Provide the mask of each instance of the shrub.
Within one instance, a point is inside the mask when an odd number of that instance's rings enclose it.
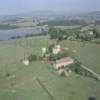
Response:
[[[11,74],[7,72],[5,75],[5,77],[9,77],[10,75]]]
[[[51,53],[53,48],[54,48],[54,44],[50,44],[52,45],[49,45],[48,50],[49,53]]]
[[[66,57],[68,57],[68,53],[64,51],[62,52],[61,52],[55,55],[51,53],[48,59],[48,60],[53,61]]]
[[[37,60],[37,56],[33,54],[31,54],[28,58],[28,59],[31,63],[31,61],[36,61]]]
[[[55,61],[56,59],[55,55],[54,54],[50,54],[50,56],[48,58],[49,61]]]

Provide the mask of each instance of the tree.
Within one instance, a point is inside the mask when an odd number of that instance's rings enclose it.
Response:
[[[68,53],[63,51],[64,52],[59,52],[59,53],[55,55],[51,53],[48,59],[48,60],[53,61],[66,57],[68,57]]]
[[[93,29],[94,36],[95,38],[99,38],[100,36],[100,31],[96,28]]]
[[[54,44],[50,44],[52,45],[49,45],[48,50],[49,53],[52,53],[52,49],[54,48]]]
[[[33,54],[29,56],[28,59],[30,61],[36,61],[37,60],[37,56]]]
[[[76,39],[79,39],[80,37],[78,33],[74,34],[76,35]]]
[[[53,28],[50,28],[48,34],[49,32],[50,38],[51,39],[56,39],[57,37],[57,30]]]

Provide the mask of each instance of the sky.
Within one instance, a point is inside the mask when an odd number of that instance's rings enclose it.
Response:
[[[86,12],[95,11],[99,11],[100,9],[100,0],[0,0],[0,15],[8,15],[21,13],[33,11],[49,11],[47,10],[52,11],[62,11],[66,12],[64,11],[69,12],[79,12],[81,11]]]

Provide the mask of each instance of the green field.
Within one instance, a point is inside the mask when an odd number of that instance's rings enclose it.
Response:
[[[37,25],[39,22],[32,19],[34,18],[31,17],[18,17],[20,18],[10,19],[2,21],[0,21],[0,29],[4,29],[5,30],[10,29],[14,29],[27,28],[31,28],[37,26]]]
[[[24,39],[19,39],[2,42],[0,44],[0,100],[88,100],[88,97],[91,96],[96,96],[97,100],[99,100],[100,98],[100,83],[97,81],[93,79],[80,76],[73,73],[72,75],[66,78],[67,77],[60,77],[53,68],[51,64],[49,62],[45,61],[39,61],[33,62],[28,66],[24,66],[22,62],[23,58],[31,53],[38,54],[36,55],[41,55],[41,48],[43,47],[47,47],[48,43],[48,40],[46,36],[42,36],[40,37],[36,37]],[[68,46],[67,45],[73,45],[73,42],[70,44],[70,42],[65,41],[61,44]],[[79,45],[80,48],[84,48],[82,52],[84,51],[88,44],[87,43],[85,47],[80,47]],[[90,49],[95,47],[94,46],[94,45],[90,44]],[[11,75],[7,77],[6,74],[8,73]],[[38,82],[37,78],[40,80],[41,84]],[[97,44],[96,46],[97,50],[99,48]],[[97,53],[97,51],[96,51],[93,55]],[[90,56],[87,56],[88,60],[89,59],[88,57]],[[90,58],[92,61],[91,55]],[[81,42],[80,45],[82,45]],[[98,59],[97,62],[99,61]]]
[[[82,63],[86,66],[90,68],[99,74],[100,74],[100,45],[98,44],[86,42],[83,42],[73,41],[66,40],[61,43],[63,47],[69,48],[69,50],[74,57],[76,58]]]

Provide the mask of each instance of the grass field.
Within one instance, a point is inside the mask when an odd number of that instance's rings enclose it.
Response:
[[[29,28],[37,26],[37,25],[39,22],[34,20],[32,17],[19,17],[21,18],[16,18],[12,20],[8,20],[0,21],[0,26],[1,24],[0,28],[3,29],[13,29],[14,26],[16,26],[15,29],[18,28]]]
[[[89,96],[96,96],[98,100],[100,99],[100,83],[97,81],[93,79],[80,76],[73,73],[72,75],[66,78],[64,77],[60,77],[52,67],[52,65],[45,61],[37,61],[32,63],[28,66],[24,66],[22,62],[23,57],[28,55],[31,53],[38,54],[36,55],[41,55],[41,49],[42,47],[46,47],[48,44],[48,40],[46,36],[42,36],[40,37],[31,38],[23,39],[19,39],[2,42],[0,44],[0,100],[87,100]],[[43,86],[37,81],[37,77],[43,85]],[[67,44],[65,43],[71,44],[65,41],[64,42],[67,47]],[[11,75],[7,77],[6,74],[8,73]],[[89,46],[92,47],[92,44]]]
[[[72,52],[70,53],[75,57],[86,66],[90,68],[99,74],[100,74],[100,45],[98,44],[91,43],[87,42],[83,42],[71,41],[66,40],[61,43],[63,47],[66,47],[70,49],[68,50]]]
[[[14,23],[16,24],[12,24],[10,25],[15,25],[21,27],[33,27],[37,25],[38,23],[31,21],[23,21],[25,22]]]

